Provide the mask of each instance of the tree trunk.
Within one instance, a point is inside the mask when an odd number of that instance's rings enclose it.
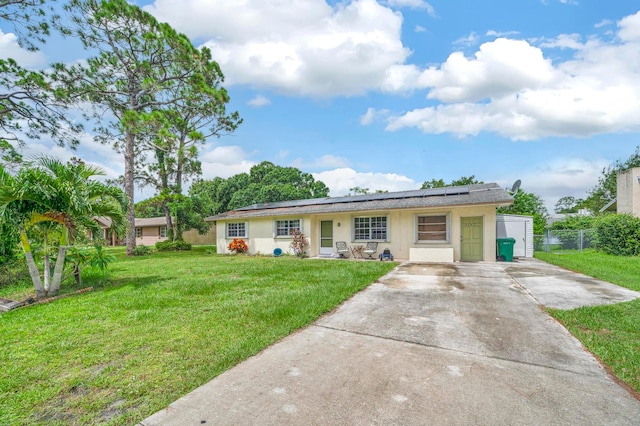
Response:
[[[73,266],[73,274],[77,285],[80,286],[81,286],[81,271],[78,263],[75,263]]]
[[[50,257],[48,252],[46,253],[45,253],[43,261],[44,265],[43,275],[44,281],[44,290],[48,292],[51,286],[51,272]]]
[[[36,293],[37,300],[46,296],[46,292],[44,289],[33,255],[31,248],[24,230],[20,230],[21,243],[24,251],[31,279],[35,289]]]
[[[67,247],[66,245],[60,245],[58,252],[58,257],[56,260],[53,277],[52,283],[50,288],[47,293],[48,296],[53,296],[57,295],[61,285],[62,275],[63,273]]]
[[[175,239],[175,232],[174,234],[172,219],[170,210],[166,204],[165,203],[162,207],[165,213],[165,217],[167,222],[167,236],[170,241],[174,241]]]
[[[125,134],[125,152],[124,156],[125,160],[124,186],[125,192],[128,202],[126,215],[127,221],[129,225],[129,229],[126,235],[126,252],[127,256],[131,256],[136,245],[135,221],[134,202],[134,176],[135,154],[134,149],[135,135],[128,129]]]

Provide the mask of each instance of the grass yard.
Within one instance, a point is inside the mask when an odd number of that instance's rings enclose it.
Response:
[[[615,375],[640,393],[640,298],[630,302],[594,307],[584,307],[568,311],[547,309],[558,320],[592,352],[611,368]],[[544,261],[640,292],[640,258],[613,256],[593,251],[567,252],[536,253],[535,257]]]
[[[323,260],[301,260],[289,257],[271,258],[240,256],[224,256],[197,252],[155,253],[151,256],[119,259],[111,265],[107,283],[100,277],[95,291],[58,300],[54,302],[16,310],[0,315],[0,425],[32,424],[134,424],[272,343],[311,322],[394,267],[394,263]],[[88,277],[84,284],[93,285]]]

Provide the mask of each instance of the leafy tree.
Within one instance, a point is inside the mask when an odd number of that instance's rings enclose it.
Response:
[[[166,125],[164,131],[151,136],[148,141],[149,148],[154,154],[154,162],[137,162],[136,181],[154,187],[159,195],[158,200],[162,201],[163,214],[167,219],[170,239],[181,239],[183,230],[194,227],[201,232],[207,232],[208,226],[201,216],[195,216],[185,209],[192,203],[182,196],[183,183],[201,175],[201,163],[198,158],[198,146],[204,144],[208,138],[233,132],[242,121],[237,112],[227,114],[225,105],[230,99],[225,89],[220,86],[224,79],[223,75],[217,63],[212,60],[210,50],[203,47],[198,56],[201,72],[198,78],[203,80],[198,84],[193,84],[192,80],[178,81],[171,91],[170,97],[176,100],[163,109],[157,111]],[[187,219],[189,223],[181,223],[182,219]]]
[[[160,23],[150,14],[124,0],[71,0],[64,8],[69,12],[73,26],[68,32],[79,38],[87,49],[98,52],[97,56],[88,59],[86,66],[75,66],[70,69],[56,68],[56,79],[66,85],[72,87],[94,106],[93,118],[98,121],[97,134],[100,142],[113,144],[124,156],[124,186],[128,201],[127,219],[130,229],[126,237],[127,254],[131,255],[135,246],[134,184],[135,166],[141,152],[148,148],[144,144],[153,138],[171,137],[171,123],[164,111],[189,100],[194,91],[200,93],[216,93],[217,88],[208,86],[204,66],[208,64],[203,52],[196,49],[185,35],[178,33],[166,23]],[[106,112],[115,115],[115,122],[102,124]]]
[[[163,216],[164,214],[164,203],[160,196],[156,196],[136,203],[134,209],[136,218],[147,218]]]
[[[584,201],[584,207],[588,208],[591,212],[596,213],[617,195],[617,174],[634,167],[640,167],[640,146],[637,146],[634,153],[625,161],[616,161],[613,165],[603,169],[596,185],[588,192],[588,196]]]
[[[252,167],[249,174],[245,173],[238,174],[226,179],[219,178],[209,181],[199,181],[194,183],[190,190],[190,195],[199,199],[203,208],[203,215],[215,214],[258,203],[263,203],[325,197],[329,195],[329,189],[323,182],[315,180],[311,174],[303,172],[296,168],[278,166],[266,161]]]
[[[16,176],[12,176],[0,167],[0,220],[15,224],[14,233],[19,234],[31,276],[38,298],[55,295],[60,287],[67,249],[74,240],[76,232],[80,226],[91,228],[97,227],[93,218],[99,216],[111,218],[114,227],[120,229],[124,228],[124,209],[127,201],[120,189],[91,179],[105,174],[101,169],[76,161],[65,164],[56,159],[48,157],[40,157],[33,163],[22,168]],[[44,283],[37,268],[28,232],[31,228],[39,224],[57,228],[59,237],[58,250],[52,278],[48,254],[46,252],[43,275]],[[48,228],[42,235],[49,236]]]
[[[458,179],[454,179],[449,183],[447,185],[443,179],[432,179],[428,181],[423,182],[421,189],[428,189],[445,187],[452,186],[462,186],[476,184],[482,184],[483,182],[475,179],[475,175],[472,175],[468,177],[464,176]]]
[[[43,71],[33,71],[27,69],[13,59],[0,59],[0,165],[13,168],[23,160],[18,150],[24,143],[24,138],[36,139],[44,134],[50,137],[60,145],[68,144],[73,147],[79,142],[75,134],[82,127],[71,122],[65,113],[65,108],[69,101],[69,97],[65,88],[53,85],[47,73]],[[37,50],[36,42],[44,42],[49,33],[50,20],[58,19],[49,7],[50,3],[43,0],[0,0],[0,20],[5,21],[12,25],[20,45],[29,50]]]
[[[202,214],[204,217],[224,212],[226,207],[231,199],[232,193],[229,189],[231,179],[225,179],[217,177],[211,180],[198,180],[192,184],[189,190],[189,197],[198,199],[202,207]],[[242,174],[248,178],[249,175]]]
[[[224,77],[217,63],[212,60],[210,49],[202,48],[197,55],[201,72],[197,75],[198,85],[192,80],[179,80],[170,90],[170,98],[175,100],[157,111],[165,122],[165,131],[152,135],[148,142],[150,150],[155,154],[155,163],[138,164],[140,170],[138,178],[152,185],[160,191],[169,189],[181,195],[183,183],[201,174],[201,164],[198,160],[198,146],[204,144],[208,138],[232,133],[242,121],[237,111],[227,115],[226,105],[230,100],[227,91],[221,86]]]
[[[369,194],[369,188],[364,188],[357,186],[349,189],[349,195],[364,195]]]
[[[514,203],[507,207],[498,207],[497,212],[504,214],[529,215],[534,217],[534,234],[540,235],[543,234],[546,227],[546,221],[548,213],[543,200],[538,195],[519,189],[514,195]]]
[[[555,205],[554,210],[557,213],[577,213],[580,208],[584,205],[585,201],[579,198],[577,199],[572,196],[567,196],[559,199]]]

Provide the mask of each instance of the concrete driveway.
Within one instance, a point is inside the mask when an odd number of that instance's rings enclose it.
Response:
[[[328,425],[467,425],[471,424],[504,425],[622,425],[639,424],[640,402],[611,378],[595,358],[559,324],[542,310],[539,303],[560,308],[624,301],[640,297],[640,293],[633,292],[533,260],[510,263],[403,264],[312,325],[284,339],[197,389],[141,423],[145,425]]]

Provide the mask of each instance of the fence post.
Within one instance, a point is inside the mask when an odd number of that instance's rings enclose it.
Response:
[[[549,252],[551,251],[550,238],[550,231],[551,230],[547,229],[545,231],[545,252]]]

